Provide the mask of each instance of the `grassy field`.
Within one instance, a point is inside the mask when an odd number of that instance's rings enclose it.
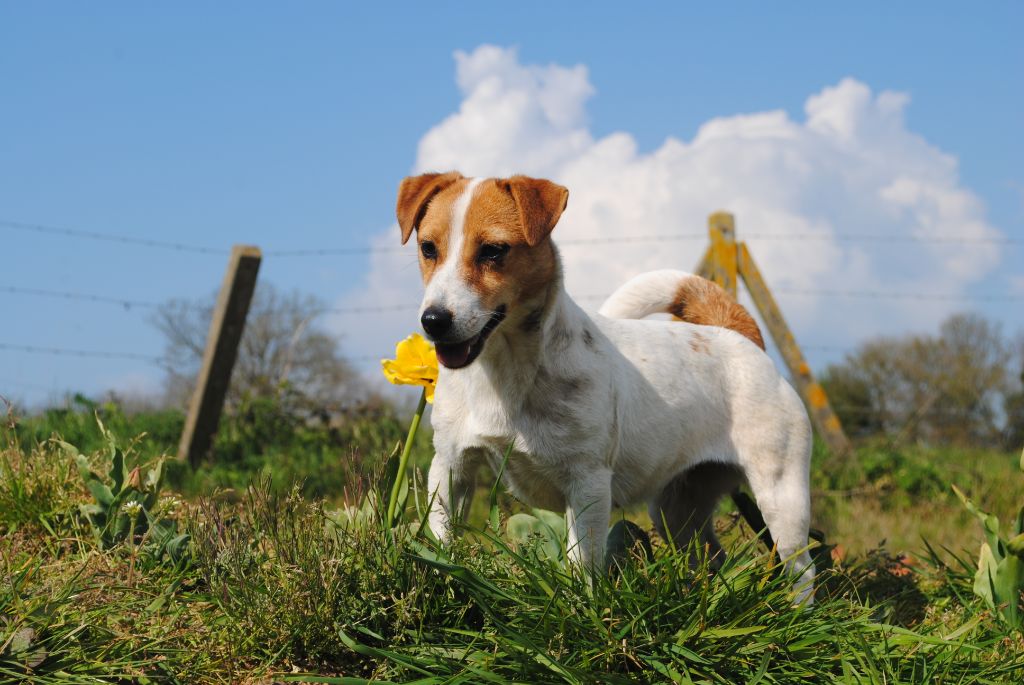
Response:
[[[124,416],[114,406],[83,406],[8,423],[2,430],[0,469],[0,681],[70,682],[487,682],[932,683],[973,682],[1018,683],[1024,680],[1024,638],[972,592],[981,528],[950,491],[954,483],[1006,522],[1024,501],[1024,480],[1013,454],[868,445],[839,462],[817,453],[813,472],[815,525],[827,535],[816,604],[809,608],[793,608],[789,582],[727,505],[717,520],[731,557],[717,574],[686,559],[701,557],[655,543],[651,560],[636,554],[591,585],[567,570],[556,541],[507,534],[506,521],[523,507],[483,487],[463,537],[450,549],[441,549],[421,530],[420,489],[412,487],[404,524],[391,531],[381,520],[381,492],[389,492],[384,459],[404,433],[403,421],[386,413],[352,417],[341,427],[313,427],[280,414],[273,406],[252,406],[227,422],[218,439],[218,465],[194,473],[169,463],[158,480],[152,475],[158,455],[172,447],[181,423],[177,413]],[[429,439],[420,434],[412,457],[419,469],[429,460]],[[117,437],[112,444],[91,416],[95,410]],[[626,514],[645,527],[642,515]]]

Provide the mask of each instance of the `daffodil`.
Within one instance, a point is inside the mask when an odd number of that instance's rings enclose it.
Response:
[[[415,333],[396,344],[396,358],[382,360],[383,373],[390,383],[398,385],[418,385],[424,387],[426,401],[432,403],[438,375],[438,363],[434,347],[420,335]]]
[[[432,403],[438,375],[438,363],[434,347],[418,334],[413,334],[396,344],[396,358],[392,360],[382,360],[383,373],[390,383],[398,385],[417,385],[423,387],[417,409],[413,417],[399,461],[397,474],[391,490],[387,512],[387,523],[389,527],[397,523],[397,509],[401,491],[406,478],[406,471],[412,443],[416,435],[427,401]]]

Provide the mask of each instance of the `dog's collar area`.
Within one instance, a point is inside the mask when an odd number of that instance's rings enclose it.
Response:
[[[439,362],[448,369],[457,369],[465,367],[472,363],[479,355],[487,339],[494,330],[505,318],[507,309],[505,305],[501,305],[495,311],[478,334],[464,341],[457,343],[435,343],[435,348]]]

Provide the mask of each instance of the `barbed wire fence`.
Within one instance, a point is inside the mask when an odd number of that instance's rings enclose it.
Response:
[[[981,237],[938,235],[897,236],[880,234],[824,233],[752,233],[744,234],[747,240],[788,242],[829,241],[886,245],[902,243],[943,245],[988,245],[1011,248],[1024,247],[1024,240],[1010,237]],[[228,256],[231,252],[230,248],[149,239],[128,235],[0,219],[0,228],[6,231],[120,244],[137,248],[194,255]],[[1024,296],[1000,293],[956,293],[780,287],[775,286],[772,292],[785,297],[812,297],[832,299],[909,300],[927,302],[1024,302]],[[156,311],[164,302],[127,298],[109,294],[47,288],[36,284],[0,283],[0,296],[60,300],[119,307],[127,311]],[[144,362],[166,371],[168,361],[161,355],[132,351],[83,349],[10,339],[0,333],[0,351],[26,354]],[[596,247],[629,244],[652,244],[707,240],[707,233],[679,233],[563,239],[556,241],[560,248]],[[382,253],[402,253],[406,247],[362,246],[277,249],[262,250],[264,257],[285,259],[371,255]],[[342,307],[323,307],[316,314],[342,316],[369,316],[418,310],[418,302]],[[827,353],[852,351],[850,346],[824,345],[802,345],[803,349]],[[380,355],[344,355],[349,362],[366,363],[379,361]],[[40,390],[47,386],[1,377],[0,384],[10,384]],[[611,293],[578,295],[573,298],[589,303],[600,303]],[[840,411],[857,412],[858,407],[838,407]]]

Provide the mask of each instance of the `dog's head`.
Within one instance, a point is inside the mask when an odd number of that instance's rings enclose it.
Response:
[[[409,177],[400,183],[396,210],[404,245],[416,230],[421,272],[427,289],[420,309],[421,323],[428,337],[434,342],[440,363],[451,369],[466,367],[478,357],[491,333],[507,318],[522,319],[523,304],[538,296],[554,277],[558,265],[548,237],[566,206],[568,190],[550,181],[519,176],[503,179],[470,179],[453,172]]]

